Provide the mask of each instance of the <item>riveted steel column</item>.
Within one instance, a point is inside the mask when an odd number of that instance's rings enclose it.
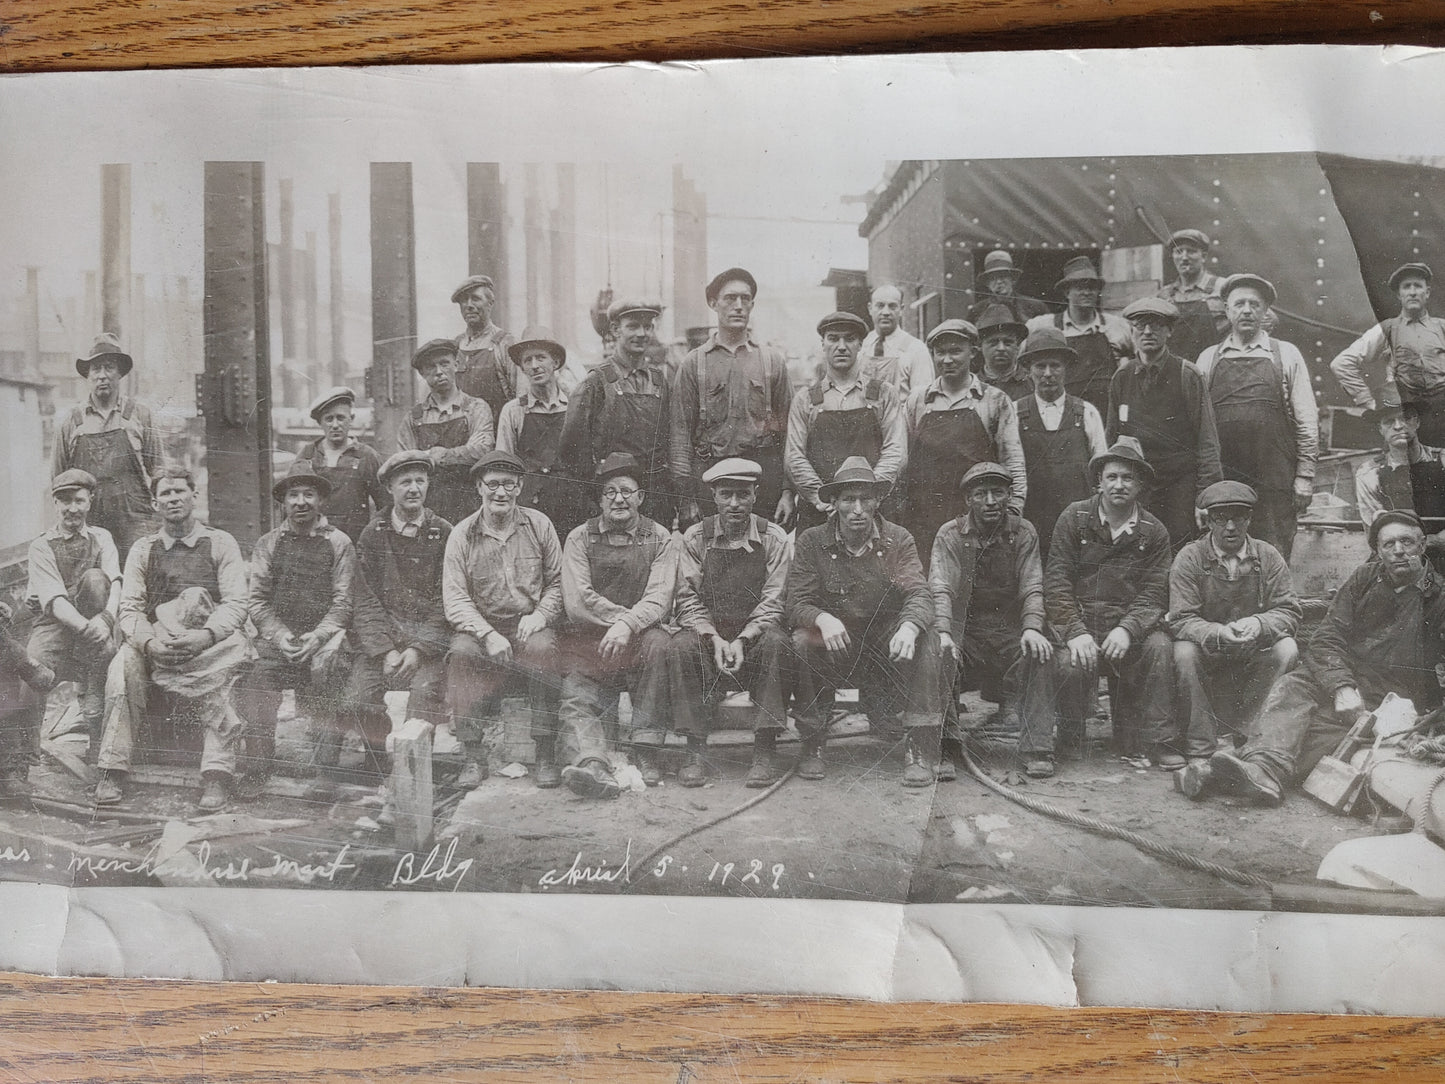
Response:
[[[366,386],[373,401],[376,449],[384,457],[396,450],[396,434],[402,420],[416,402],[415,378],[410,362],[417,344],[414,206],[411,163],[372,163],[370,192],[373,359]]]
[[[493,321],[503,328],[511,326],[508,321],[509,286],[505,238],[506,194],[498,163],[467,163],[468,275],[487,274],[495,281],[497,302],[492,314]]]

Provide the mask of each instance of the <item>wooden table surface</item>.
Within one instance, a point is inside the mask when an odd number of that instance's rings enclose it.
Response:
[[[872,1005],[833,1000],[44,979],[0,974],[0,1079],[21,1081],[368,1080],[395,1077],[695,1081],[759,1079],[1176,1080],[1445,1080],[1445,1024],[1433,1020],[947,1005]],[[1434,0],[940,0],[900,7],[875,0],[621,0],[601,7],[577,0],[523,0],[485,5],[475,0],[282,0],[0,0],[0,72],[171,66],[686,58],[870,52],[1303,41],[1438,44],[1445,40],[1445,6]]]

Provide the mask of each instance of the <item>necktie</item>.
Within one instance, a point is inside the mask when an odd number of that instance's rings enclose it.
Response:
[[[874,358],[880,358],[884,356],[884,336],[880,334],[876,339],[873,354]]]

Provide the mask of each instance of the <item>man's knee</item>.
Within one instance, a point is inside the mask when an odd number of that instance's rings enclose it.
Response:
[[[1292,637],[1284,637],[1271,645],[1270,652],[1275,669],[1277,673],[1285,673],[1294,669],[1299,659],[1299,649],[1296,640]]]
[[[445,657],[445,663],[449,666],[455,663],[464,665],[478,662],[487,658],[487,654],[480,640],[470,632],[455,632],[452,637]]]
[[[641,663],[645,665],[655,664],[661,661],[668,649],[673,637],[664,630],[657,628],[650,628],[643,631],[638,641],[638,656]]]
[[[1203,673],[1205,656],[1201,646],[1191,641],[1177,640],[1172,643],[1172,654],[1174,666],[1179,673],[1194,675]]]
[[[1147,634],[1140,645],[1141,657],[1152,665],[1162,664],[1167,665],[1172,662],[1174,654],[1174,643],[1166,633],[1159,629],[1155,629]]]

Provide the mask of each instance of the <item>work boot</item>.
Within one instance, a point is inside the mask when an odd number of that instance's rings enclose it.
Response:
[[[204,773],[203,778],[203,789],[197,807],[203,812],[215,812],[224,808],[228,801],[229,794],[228,777],[219,773]]]
[[[121,783],[124,773],[104,768],[93,792],[93,801],[95,805],[99,806],[119,804],[123,797]]]
[[[677,778],[680,785],[691,788],[701,787],[707,782],[708,774],[703,752],[706,746],[705,738],[700,738],[689,736],[687,740],[688,744],[688,757],[682,768],[678,771]]]
[[[561,775],[568,788],[581,797],[592,798],[614,798],[620,793],[621,788],[606,761],[596,757],[588,757],[577,765],[570,765],[563,769]]]
[[[1048,755],[1036,755],[1027,761],[1025,768],[1025,773],[1029,778],[1040,779],[1052,777],[1055,773],[1055,763],[1053,757]]]
[[[536,757],[533,769],[535,786],[540,789],[556,789],[561,785],[562,777],[555,762],[555,740],[537,740],[536,745]]]
[[[935,767],[937,763],[940,744],[940,733],[937,727],[910,728],[906,741],[906,765],[902,780],[902,786],[913,789],[928,787],[935,782]]]
[[[763,789],[776,783],[783,775],[774,758],[776,731],[769,729],[756,731],[755,735],[752,764],[745,781],[745,787],[753,789]]]
[[[634,760],[641,776],[643,782],[646,786],[654,787],[660,784],[662,780],[662,772],[659,764],[658,749],[648,746],[639,746],[634,749]],[[679,772],[679,780],[683,776]]]
[[[1212,777],[1212,770],[1209,757],[1190,758],[1185,768],[1180,774],[1179,788],[1186,797],[1194,801],[1200,800],[1206,793]]]
[[[469,757],[464,763],[456,783],[458,789],[468,791],[474,790],[486,780],[488,774],[481,761],[473,757]]]
[[[1219,786],[1248,799],[1255,804],[1272,807],[1278,807],[1283,801],[1282,788],[1263,767],[1244,759],[1233,752],[1220,750],[1214,753],[1208,761],[1209,773]]]
[[[826,771],[822,757],[825,739],[820,735],[802,740],[796,772],[799,778],[810,780],[820,780],[825,778]]]
[[[1149,757],[1152,764],[1160,770],[1170,772],[1182,770],[1186,767],[1187,761],[1183,756],[1173,751],[1166,746],[1156,744],[1150,748]]]
[[[938,782],[954,782],[957,777],[957,761],[961,752],[959,741],[955,738],[944,738],[940,745],[940,753],[937,766],[935,770],[935,777]]]

